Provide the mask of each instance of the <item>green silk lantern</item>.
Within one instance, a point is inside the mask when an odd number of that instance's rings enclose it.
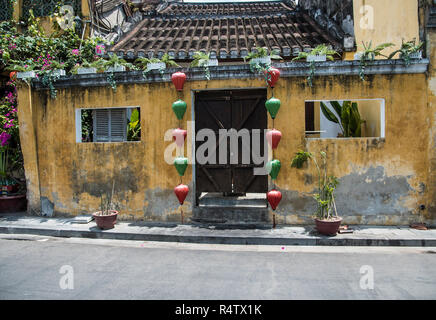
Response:
[[[182,176],[184,175],[188,165],[188,159],[183,157],[176,157],[174,161],[174,165],[176,169],[180,176]]]
[[[187,109],[187,103],[180,99],[173,103],[172,108],[177,118],[177,119],[181,120],[183,117]]]
[[[265,104],[266,108],[271,116],[272,119],[276,119],[275,118],[280,108],[281,103],[279,99],[273,97],[268,100],[267,100]]]
[[[281,168],[281,163],[280,161],[275,159],[276,160],[272,160],[267,163],[267,169],[270,175],[273,180],[277,179],[277,177]]]

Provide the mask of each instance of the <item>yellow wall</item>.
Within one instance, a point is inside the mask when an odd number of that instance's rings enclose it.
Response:
[[[394,43],[396,48],[389,48],[383,51],[386,56],[401,46],[402,40],[409,41],[415,38],[419,42],[418,0],[353,0],[355,37],[358,51],[362,51],[362,42],[367,42],[372,41],[373,47],[383,43]],[[371,29],[371,24],[366,22],[365,17],[371,17],[370,12],[373,12],[373,26]],[[362,11],[362,6],[367,6],[373,9]]]
[[[281,78],[273,94],[282,101],[282,106],[275,121],[275,128],[282,130],[283,138],[275,154],[283,165],[276,184],[283,193],[283,199],[277,212],[279,223],[307,223],[311,213],[313,201],[311,195],[316,185],[315,169],[310,165],[302,170],[291,168],[290,161],[297,149],[305,149],[315,152],[322,149],[327,151],[331,172],[342,180],[344,192],[356,192],[349,197],[339,192],[338,206],[347,223],[406,224],[415,219],[416,209],[419,204],[429,204],[436,196],[434,186],[429,184],[428,175],[429,112],[426,98],[421,89],[426,86],[425,74],[412,75],[376,76],[364,83],[356,77],[339,76],[316,78],[313,89],[307,86],[304,78]],[[179,182],[175,167],[164,162],[164,151],[170,142],[163,142],[166,130],[179,126],[170,106],[179,96],[171,83],[119,85],[116,94],[108,87],[71,88],[59,90],[56,100],[50,99],[47,91],[32,91],[32,108],[22,106],[30,103],[26,86],[19,89],[19,115],[21,140],[30,143],[23,148],[29,193],[36,210],[39,194],[54,203],[55,212],[59,214],[84,214],[98,210],[101,190],[110,191],[114,179],[116,183],[116,197],[121,207],[121,218],[168,221],[180,221],[179,207],[172,190]],[[351,96],[360,99],[384,98],[386,102],[386,139],[305,139],[304,102],[308,100],[340,100]],[[116,106],[141,106],[142,141],[134,143],[75,143],[75,108],[115,107]],[[260,79],[235,79],[223,81],[187,81],[182,98],[189,104],[184,121],[191,120],[191,102],[193,90],[213,88],[255,88],[264,86],[264,82]],[[183,208],[189,217],[192,207],[192,171],[189,166],[183,181],[191,187],[191,192]],[[372,200],[359,199],[359,190],[370,196]],[[428,219],[434,219],[434,213],[428,213]],[[381,192],[374,192],[373,187],[380,188]]]

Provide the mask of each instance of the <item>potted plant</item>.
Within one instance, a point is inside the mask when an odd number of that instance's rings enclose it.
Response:
[[[143,77],[146,78],[147,73],[153,70],[159,70],[159,71],[162,75],[166,68],[173,67],[180,67],[174,60],[172,57],[170,57],[167,53],[163,55],[161,59],[157,58],[150,58],[142,57],[138,58],[135,60],[135,64],[139,67],[139,69],[143,70]]]
[[[330,103],[337,115],[334,114],[327,106],[324,102],[320,102],[321,110],[326,119],[339,125],[342,132],[339,137],[362,137],[361,129],[361,125],[366,122],[361,119],[357,102],[345,101],[341,104],[337,101],[330,101]]]
[[[372,48],[372,41],[368,42],[370,43],[366,43],[362,42],[363,46],[363,51],[361,52],[356,53],[354,57],[355,60],[359,60],[359,75],[362,81],[366,80],[365,79],[365,68],[366,68],[369,61],[374,61],[377,56],[382,56],[387,58],[389,58],[381,53],[386,48],[394,46],[394,44],[392,43],[384,43]]]
[[[337,234],[341,224],[342,218],[338,216],[337,211],[334,194],[336,188],[339,184],[338,179],[334,176],[327,176],[327,157],[326,152],[322,151],[318,152],[321,158],[321,164],[319,164],[315,156],[309,152],[300,151],[296,153],[296,154],[292,160],[291,166],[300,169],[309,159],[312,160],[316,167],[318,175],[318,192],[313,195],[317,203],[317,209],[314,219],[317,231],[324,235],[333,236]]]
[[[74,74],[90,74],[97,73],[97,66],[99,66],[100,68],[101,63],[101,59],[99,59],[97,60],[92,62],[86,61],[88,60],[83,60],[82,63],[78,63],[71,69],[71,73]]]
[[[283,58],[276,53],[275,49],[269,54],[267,49],[262,47],[257,47],[243,58],[245,62],[249,61],[250,69],[253,72],[257,72],[262,73],[270,67],[271,67],[272,60],[280,60]]]
[[[338,52],[332,49],[325,44],[321,44],[316,47],[309,52],[304,52],[306,51],[299,52],[298,56],[292,59],[292,61],[304,59],[310,63],[310,72],[307,78],[308,83],[311,88],[313,85],[313,78],[315,74],[316,67],[315,62],[324,62],[328,59],[334,62],[334,56],[336,55],[340,56]]]
[[[210,53],[206,53],[198,51],[194,53],[193,57],[193,61],[192,61],[190,66],[193,67],[203,67],[205,72],[206,79],[210,81],[210,73],[209,66],[217,66],[218,64],[218,60],[216,59],[210,59]]]
[[[15,71],[18,73],[16,75],[17,79],[29,80],[27,79],[35,78],[37,75],[35,68],[36,67],[35,62],[31,59],[30,59],[23,62],[12,60],[10,60],[10,64],[6,69],[6,70]]]
[[[413,59],[421,59],[422,57],[422,48],[424,44],[424,42],[420,42],[416,45],[416,39],[406,42],[402,41],[402,44],[400,48],[389,55],[388,59],[392,59],[398,52],[399,54],[399,58],[405,61],[406,66],[410,66],[410,60]]]
[[[101,197],[100,211],[95,212],[92,216],[93,216],[98,227],[103,230],[112,229],[116,223],[118,212],[115,208],[113,201],[114,185],[113,181],[112,192],[110,195],[106,195],[106,199],[103,198],[103,194]]]

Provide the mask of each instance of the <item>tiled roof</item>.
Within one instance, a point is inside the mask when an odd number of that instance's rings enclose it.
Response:
[[[168,53],[178,59],[189,59],[195,51],[211,52],[211,58],[215,55],[221,59],[241,58],[256,47],[265,47],[279,51],[281,55],[288,58],[297,55],[299,51],[307,51],[322,43],[331,45],[337,50],[342,50],[342,45],[329,35],[327,31],[321,29],[311,17],[287,4],[279,1],[275,2],[225,3],[196,4],[192,3],[173,3],[162,9],[156,14],[147,16],[115,45],[111,50],[120,54],[125,54],[127,58],[133,58],[139,56],[159,56]]]

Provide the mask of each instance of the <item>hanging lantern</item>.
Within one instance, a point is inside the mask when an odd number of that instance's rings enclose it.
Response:
[[[272,160],[267,163],[267,169],[270,175],[273,180],[277,179],[277,177],[281,168],[281,162],[278,160]]]
[[[272,119],[276,119],[275,118],[280,108],[281,103],[279,99],[273,97],[266,101],[265,105]]]
[[[179,175],[182,176],[184,175],[186,170],[188,166],[188,159],[184,157],[176,157],[174,161],[174,165]]]
[[[266,72],[267,81],[268,85],[272,88],[274,88],[276,84],[280,77],[280,71],[277,69],[273,67],[270,67]]]
[[[183,129],[179,128],[175,129],[174,129],[172,133],[173,139],[174,140],[176,141],[176,145],[179,147],[181,147],[183,146],[187,136],[187,131]]]
[[[10,71],[10,79],[11,81],[15,81],[17,78],[17,73],[16,71],[12,71],[11,73]]]
[[[183,89],[184,84],[186,80],[186,74],[182,72],[177,72],[173,74],[172,75],[171,79],[177,91],[182,91]]]
[[[275,129],[273,129],[267,131],[266,136],[267,140],[273,150],[277,148],[282,136],[281,132]]]
[[[172,106],[172,109],[176,116],[178,120],[181,120],[183,117],[187,109],[187,105],[185,101],[178,99],[180,100],[175,101]]]
[[[189,189],[187,185],[181,184],[180,184],[174,188],[174,191],[178,199],[180,204],[183,205],[184,202],[188,193],[189,193]]]
[[[282,198],[282,196],[281,192],[275,189],[273,189],[267,193],[267,199],[273,210],[275,210],[280,202]]]

